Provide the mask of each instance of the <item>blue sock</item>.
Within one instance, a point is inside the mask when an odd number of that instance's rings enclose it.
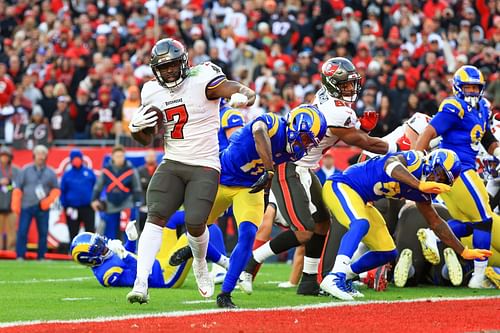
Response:
[[[208,227],[209,229],[210,236],[209,241],[221,254],[226,255],[226,250],[223,237],[223,234],[220,228],[217,224],[213,224]]]
[[[368,271],[374,268],[378,267],[396,259],[398,253],[396,249],[390,251],[370,251],[366,253],[362,256],[355,262],[351,264],[351,268],[353,272],[357,274]]]
[[[355,220],[350,223],[349,229],[342,238],[339,249],[338,255],[345,255],[351,258],[356,250],[359,244],[363,238],[367,233],[369,229],[369,222],[364,219],[360,220]]]
[[[231,293],[234,289],[240,275],[247,263],[252,253],[253,241],[254,243],[257,228],[252,222],[241,222],[238,231],[239,233],[238,238],[238,242],[231,255],[230,258],[229,270],[228,270],[222,286],[222,292],[227,293]]]
[[[167,223],[166,227],[170,229],[175,229],[178,228],[176,227],[185,223],[185,211],[183,210],[181,211],[176,211],[170,218]]]
[[[485,249],[489,250],[491,246],[491,226],[492,222],[482,222],[473,224],[473,247],[476,249]],[[485,261],[483,260],[476,260],[479,261]],[[489,227],[486,225],[489,224]],[[487,260],[489,259],[484,259]]]
[[[459,238],[466,237],[472,234],[473,230],[472,226],[468,223],[466,222],[462,222],[458,220],[451,219],[447,221],[447,222],[449,226],[452,230],[456,237]]]

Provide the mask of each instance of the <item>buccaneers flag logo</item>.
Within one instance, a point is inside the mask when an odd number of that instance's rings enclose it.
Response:
[[[339,67],[339,65],[334,63],[328,62],[324,64],[322,68],[322,71],[325,76],[332,76],[336,71]]]

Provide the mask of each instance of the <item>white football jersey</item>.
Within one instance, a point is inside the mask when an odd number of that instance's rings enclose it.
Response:
[[[226,77],[221,69],[212,63],[206,62],[190,69],[189,75],[180,86],[171,90],[160,86],[157,81],[149,81],[143,87],[141,93],[141,100],[143,105],[154,105],[163,111],[163,124],[165,128],[164,140],[165,144],[165,152],[164,159],[177,161],[189,165],[209,167],[220,171],[218,139],[218,132],[220,124],[219,115],[219,99],[213,100],[207,99],[206,94],[208,83],[221,81]]]
[[[317,168],[324,152],[339,141],[338,137],[332,134],[329,129],[335,127],[351,128],[356,127],[358,123],[358,119],[355,113],[346,102],[332,97],[327,92],[323,87],[316,94],[315,99],[312,104],[316,105],[320,111],[325,116],[328,128],[325,136],[317,147],[312,148],[308,153],[308,154],[295,163],[296,165],[308,168]]]

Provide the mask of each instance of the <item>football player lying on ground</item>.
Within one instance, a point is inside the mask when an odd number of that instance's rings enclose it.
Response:
[[[457,286],[463,284],[468,285],[472,276],[474,267],[474,263],[470,261],[459,261],[454,254],[449,248],[443,249],[443,245],[435,234],[423,224],[417,224],[417,229],[411,230],[419,237],[414,237],[408,247],[402,251],[398,262],[396,266],[394,279],[397,286],[404,286],[408,278],[412,284],[411,278],[415,276],[418,282],[423,274],[422,271],[426,268],[433,268],[446,267],[443,271],[444,277],[449,279],[453,285]],[[492,235],[491,250],[492,254],[488,261],[488,266],[485,270],[485,275],[486,279],[482,280],[481,287],[486,289],[493,288],[500,288],[500,223],[494,218],[492,226]],[[471,236],[461,240],[466,244],[471,245]],[[415,252],[415,247],[422,247]],[[446,216],[449,217],[449,213],[446,210]],[[441,258],[444,257],[444,265]]]
[[[127,224],[126,232],[128,239],[124,246],[120,240],[111,240],[94,233],[87,232],[77,235],[73,240],[71,246],[71,253],[74,261],[80,264],[91,267],[96,278],[101,285],[118,287],[127,286],[133,286],[137,271],[137,258],[135,254],[138,235],[134,221]],[[174,252],[188,244],[185,232],[178,233],[177,226],[184,223],[184,211],[178,211],[170,219],[163,231],[162,247],[157,256],[148,280],[150,286],[156,288],[177,288],[181,287],[191,267],[191,260],[175,267],[169,263]],[[210,229],[210,241],[206,258],[227,268],[229,259],[219,253],[225,253],[221,230],[214,224]]]
[[[356,275],[394,260],[397,255],[396,247],[381,214],[369,203],[382,197],[404,198],[415,201],[419,210],[433,230],[440,236],[444,243],[466,259],[485,258],[491,255],[491,251],[479,249],[468,249],[456,238],[448,226],[438,215],[431,204],[433,195],[449,191],[461,168],[460,161],[455,153],[449,150],[439,149],[424,157],[420,153],[413,151],[389,154],[352,166],[342,173],[331,176],[323,188],[323,197],[328,206],[340,223],[349,229],[343,237],[331,271],[321,282],[320,288],[333,296],[342,300],[352,300],[356,297],[362,297],[362,294],[353,287],[352,280]],[[361,241],[371,249],[354,262],[351,262],[354,253]],[[322,256],[330,256],[333,254],[325,251]]]
[[[312,105],[301,105],[291,111],[286,120],[273,114],[263,114],[231,136],[229,146],[220,153],[221,170],[220,185],[207,223],[213,223],[232,203],[234,215],[238,226],[238,242],[231,255],[229,268],[222,286],[222,291],[217,297],[217,306],[227,308],[232,308],[236,307],[231,298],[231,293],[234,289],[239,277],[251,255],[256,232],[263,219],[265,203],[263,190],[269,190],[274,173],[274,166],[292,160],[299,160],[312,147],[317,146],[327,131],[325,117]]]

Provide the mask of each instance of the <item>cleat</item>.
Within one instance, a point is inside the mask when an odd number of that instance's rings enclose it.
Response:
[[[252,294],[253,290],[253,282],[252,280],[253,278],[252,274],[245,271],[243,271],[240,275],[238,282],[238,285],[240,289],[244,292],[249,295]]]
[[[179,249],[172,254],[169,260],[169,265],[174,266],[178,266],[185,262],[191,258],[193,257],[192,252],[190,246],[186,246]]]
[[[486,277],[484,274],[475,274],[473,273],[472,277],[469,282],[468,285],[469,288],[478,289],[495,289],[495,284],[493,283],[488,279]]]
[[[491,266],[486,268],[485,273],[486,278],[495,285],[497,289],[500,289],[500,269],[496,267],[491,267]]]
[[[297,294],[301,295],[318,296],[319,294],[320,288],[317,281],[317,274],[312,274],[302,273],[302,277],[297,289]]]
[[[422,248],[423,255],[428,262],[434,265],[438,265],[440,262],[440,257],[437,245],[437,239],[433,232],[429,229],[425,228],[422,228],[417,231],[417,236]]]
[[[288,281],[284,282],[279,283],[277,287],[280,288],[286,289],[290,288],[294,288],[297,287],[297,284],[294,284]]]
[[[365,296],[361,292],[357,290],[354,286],[353,280],[348,280],[347,279],[346,284],[348,291],[348,293],[354,298],[362,298]]]
[[[210,273],[211,276],[214,281],[214,284],[219,284],[223,283],[224,280],[227,272],[226,269],[219,265],[214,263],[213,265],[212,263],[212,269]]]
[[[388,288],[386,287],[388,286],[387,275],[391,267],[390,264],[386,264],[376,268],[373,289],[376,291],[383,291]]]
[[[446,248],[444,251],[444,255],[445,263],[448,269],[449,278],[453,286],[461,286],[463,279],[463,274],[462,267],[456,254],[451,248]]]
[[[193,261],[192,267],[198,287],[198,291],[199,291],[202,297],[207,298],[211,297],[214,293],[214,288],[215,288],[213,279],[212,279],[208,270],[207,264],[205,260],[204,260],[199,263]]]
[[[230,294],[228,293],[221,293],[217,295],[216,301],[217,305],[221,308],[227,308],[231,309],[238,308],[232,301],[232,298]]]
[[[399,258],[394,270],[394,280],[395,286],[400,288],[404,287],[408,279],[411,266],[412,266],[412,250],[407,248],[402,251]]]
[[[149,299],[148,286],[147,282],[136,280],[134,284],[133,290],[127,294],[127,301],[132,304],[135,303],[143,304],[149,302]]]
[[[346,284],[346,278],[345,273],[329,273],[323,280],[320,285],[320,288],[332,296],[337,298],[341,300],[350,301],[354,300],[353,296],[349,292],[349,290]]]

